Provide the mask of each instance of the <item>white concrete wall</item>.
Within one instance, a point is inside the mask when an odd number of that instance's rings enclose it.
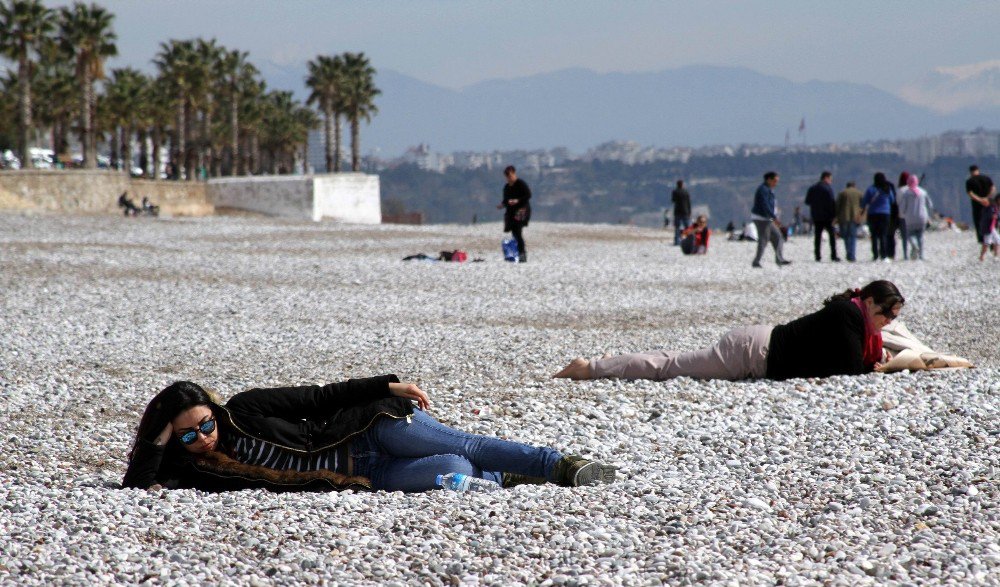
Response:
[[[381,224],[380,182],[378,176],[359,173],[331,174],[315,175],[313,187],[314,201],[314,219],[327,218],[345,222],[364,224]]]
[[[378,176],[358,173],[341,173],[303,176],[278,176],[211,179],[208,183],[207,190],[209,197],[216,207],[229,207],[257,212],[269,215],[318,221],[324,218],[350,223],[381,224],[380,184]]]
[[[227,207],[257,212],[269,215],[305,219],[313,219],[312,190],[312,181],[304,176],[272,176],[270,177],[246,177],[213,179],[208,182],[207,189],[209,197],[216,207]]]

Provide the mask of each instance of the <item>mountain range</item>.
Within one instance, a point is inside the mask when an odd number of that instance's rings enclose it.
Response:
[[[809,144],[917,137],[949,130],[994,126],[1000,117],[1000,105],[979,98],[949,103],[952,107],[932,107],[936,97],[965,90],[983,91],[974,78],[983,76],[988,84],[998,73],[989,67],[971,72],[938,71],[908,89],[921,106],[870,85],[841,82],[810,81],[801,83],[739,67],[691,66],[646,73],[599,73],[585,69],[568,69],[511,79],[488,80],[457,90],[434,85],[391,70],[378,70],[376,83],[383,93],[376,100],[379,112],[362,132],[362,152],[377,150],[381,157],[399,155],[409,147],[424,143],[437,152],[533,149],[563,146],[577,153],[610,140],[630,140],[659,147],[749,143],[782,144],[788,132],[793,142],[807,140]],[[301,99],[306,96],[304,67],[264,66],[264,74],[270,87],[294,90]],[[798,131],[804,120],[804,134]]]

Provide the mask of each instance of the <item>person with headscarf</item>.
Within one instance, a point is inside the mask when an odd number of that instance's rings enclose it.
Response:
[[[898,195],[899,209],[899,214],[903,230],[904,258],[912,259],[917,258],[924,260],[923,236],[933,205],[929,195],[923,188],[919,187],[919,178],[914,174],[908,174],[905,187],[901,189]],[[907,242],[909,246],[909,256],[907,256]]]

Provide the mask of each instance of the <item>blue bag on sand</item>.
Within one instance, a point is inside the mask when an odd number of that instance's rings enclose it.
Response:
[[[514,238],[507,237],[502,240],[502,249],[505,261],[512,262],[517,262],[519,257],[519,251],[517,242]]]

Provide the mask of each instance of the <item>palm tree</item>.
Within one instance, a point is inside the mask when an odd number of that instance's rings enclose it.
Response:
[[[159,70],[162,83],[169,86],[176,117],[175,126],[174,153],[171,159],[174,163],[177,177],[182,178],[181,172],[187,159],[187,145],[188,121],[186,115],[190,93],[197,80],[196,61],[196,55],[193,42],[189,40],[185,41],[171,40],[167,43],[161,43],[160,52],[153,61]]]
[[[109,110],[114,113],[113,117],[121,129],[121,157],[127,172],[131,174],[132,164],[132,137],[138,128],[144,106],[148,98],[150,80],[141,72],[133,68],[120,68],[112,70],[112,78],[105,86],[105,96]]]
[[[75,57],[77,79],[80,84],[83,98],[81,106],[81,130],[83,149],[83,167],[88,168],[96,168],[96,139],[93,122],[96,100],[94,89],[94,81],[104,78],[104,62],[106,58],[117,55],[116,36],[111,27],[114,15],[96,4],[86,5],[78,1],[71,7],[65,7],[60,10],[60,41],[64,50]]]
[[[225,95],[228,101],[229,113],[229,142],[231,166],[228,174],[234,176],[238,174],[239,160],[239,116],[241,92],[247,81],[252,81],[258,74],[258,70],[246,60],[249,53],[237,50],[224,52],[219,62],[219,76],[220,82],[225,84]]]
[[[37,101],[35,118],[51,132],[51,148],[57,160],[68,151],[68,137],[72,128],[72,122],[75,113],[79,111],[79,93],[73,66],[56,42],[50,42],[45,45],[40,54],[39,66],[33,81],[32,95],[45,96],[44,100]]]
[[[305,84],[312,90],[307,103],[317,105],[324,115],[324,133],[326,168],[327,172],[339,172],[341,159],[341,116],[343,105],[342,93],[345,82],[345,65],[342,56],[318,56],[315,60],[308,63],[308,74]]]
[[[39,0],[11,0],[0,5],[0,28],[3,32],[0,36],[0,53],[18,63],[17,81],[18,85],[19,104],[18,154],[24,167],[32,166],[30,154],[30,133],[32,129],[32,116],[31,83],[33,58],[40,50],[54,26],[53,11],[43,6]]]
[[[378,110],[374,103],[374,98],[382,93],[374,84],[375,69],[371,66],[368,59],[363,52],[355,54],[348,52],[343,55],[346,82],[343,97],[344,112],[351,126],[351,149],[352,171],[358,171],[360,164],[360,134],[359,130],[361,119],[369,123],[372,115],[377,114]]]
[[[151,161],[150,175],[153,180],[160,180],[161,149],[165,137],[169,135],[172,130],[171,122],[176,112],[172,96],[173,86],[171,81],[161,76],[151,82],[150,87],[149,98],[145,104],[145,113],[151,136],[152,150],[150,155]]]

